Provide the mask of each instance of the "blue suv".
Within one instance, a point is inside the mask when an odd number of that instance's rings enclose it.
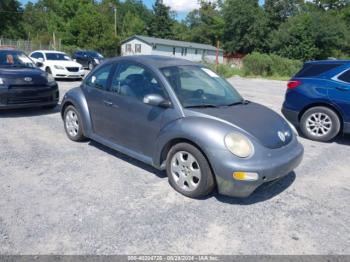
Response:
[[[318,141],[329,141],[336,137],[339,133],[350,133],[350,61],[342,60],[328,60],[326,61],[314,61],[305,63],[302,69],[288,82],[288,86],[282,110],[285,117],[294,125],[299,128],[302,134],[307,138]]]

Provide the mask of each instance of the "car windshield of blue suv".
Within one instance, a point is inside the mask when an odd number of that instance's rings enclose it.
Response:
[[[172,87],[181,103],[185,108],[202,107],[216,107],[231,106],[245,102],[242,97],[227,81],[220,77],[214,72],[208,68],[196,66],[173,66],[161,69],[161,71]]]
[[[100,59],[104,58],[103,57],[100,53],[91,51],[86,53],[91,56],[89,57]]]
[[[32,60],[22,52],[9,50],[9,51],[0,50],[0,67],[5,68],[14,68],[19,67],[32,68],[36,67]]]

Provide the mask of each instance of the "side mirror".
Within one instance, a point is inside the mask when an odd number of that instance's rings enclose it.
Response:
[[[154,106],[165,107],[169,107],[171,106],[171,102],[168,100],[167,100],[160,95],[156,94],[148,94],[150,95],[146,95],[143,99],[143,102],[146,104]]]
[[[41,62],[37,62],[34,64],[38,67],[43,67],[43,63]]]

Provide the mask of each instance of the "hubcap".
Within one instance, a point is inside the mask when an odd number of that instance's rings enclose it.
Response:
[[[332,121],[329,116],[323,113],[314,113],[307,118],[306,123],[306,127],[308,132],[314,136],[320,137],[325,136],[331,131],[332,127]]]
[[[182,189],[188,191],[192,191],[196,190],[199,184],[201,177],[201,171],[198,162],[195,157],[191,154],[185,151],[179,151],[172,157],[171,164],[171,174],[176,184]]]
[[[65,122],[66,127],[67,131],[71,137],[75,137],[78,134],[79,130],[79,125],[77,113],[72,110],[69,110],[66,115]]]

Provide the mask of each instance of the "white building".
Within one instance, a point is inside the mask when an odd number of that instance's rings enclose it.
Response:
[[[121,56],[136,55],[160,55],[181,58],[196,62],[206,61],[209,62],[215,62],[216,60],[217,48],[213,46],[204,44],[164,39],[156,38],[152,37],[142,36],[135,35],[123,41],[121,47]],[[223,63],[223,50],[219,48],[218,53],[218,59],[219,63]]]

